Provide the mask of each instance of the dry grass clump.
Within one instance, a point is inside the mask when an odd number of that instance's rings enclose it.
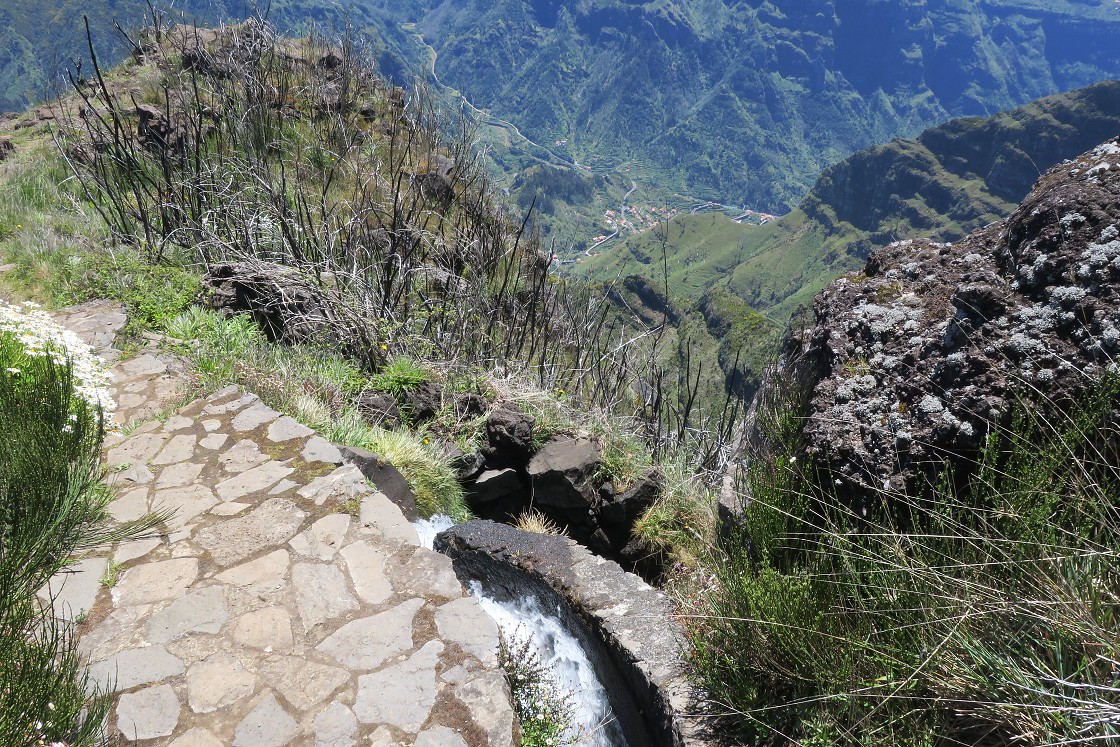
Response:
[[[536,509],[529,509],[518,516],[515,522],[516,527],[524,531],[536,534],[549,535],[567,536],[566,529]]]

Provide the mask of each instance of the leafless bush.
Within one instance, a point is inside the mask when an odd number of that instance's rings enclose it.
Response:
[[[448,117],[422,83],[405,90],[386,85],[350,34],[330,42],[318,33],[301,40],[282,39],[268,24],[255,20],[215,30],[179,27],[153,32],[135,42],[141,69],[155,69],[147,99],[104,74],[90,42],[94,71],[92,85],[74,81],[81,106],[60,136],[60,144],[118,242],[137,246],[151,262],[178,261],[232,269],[280,299],[294,282],[306,304],[273,301],[271,311],[311,307],[332,329],[332,340],[376,370],[390,353],[476,365],[520,368],[544,389],[562,389],[580,402],[641,416],[653,444],[704,441],[705,464],[719,459],[735,408],[726,406],[714,430],[696,427],[703,418],[696,397],[699,368],[689,359],[679,373],[659,361],[660,334],[625,316],[603,293],[553,277],[550,258],[527,220],[513,221],[498,202],[475,143],[474,123],[464,112]]]

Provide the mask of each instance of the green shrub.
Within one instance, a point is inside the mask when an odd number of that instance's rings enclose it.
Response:
[[[392,359],[377,375],[371,378],[371,389],[398,397],[414,390],[424,383],[430,380],[430,374],[422,367],[411,359],[403,356]]]
[[[167,264],[149,264],[135,254],[122,251],[111,254],[90,254],[86,276],[75,279],[71,288],[69,301],[79,301],[91,298],[112,298],[124,304],[128,312],[130,330],[134,332],[145,330],[164,331],[173,320],[196,301],[201,291],[201,284],[197,276],[186,268]]]
[[[948,476],[932,496],[882,495],[883,504],[900,510],[875,517],[856,516],[821,486],[811,484],[789,456],[756,460],[749,470],[750,495],[739,528],[705,563],[714,585],[694,598],[685,598],[697,675],[711,697],[736,716],[737,727],[749,740],[770,741],[781,735],[798,744],[906,745],[957,744],[1101,744],[1120,737],[1120,636],[1117,629],[1120,595],[1118,436],[1111,415],[1120,399],[1117,381],[1107,381],[1057,426],[1023,410],[1008,430],[992,434],[966,487],[954,489]]]
[[[46,315],[28,307],[13,307],[0,303],[0,745],[36,745],[60,741],[72,746],[104,744],[103,722],[112,706],[107,694],[89,684],[69,626],[38,599],[37,592],[77,554],[105,543],[132,536],[164,518],[157,516],[110,530],[106,506],[112,496],[98,487],[100,449],[110,404],[106,391],[109,377],[86,346],[57,328]]]
[[[679,563],[690,568],[697,566],[701,559],[708,555],[717,535],[718,514],[716,492],[694,474],[691,466],[683,462],[683,457],[663,463],[661,467],[664,478],[662,490],[655,502],[634,524],[632,535],[643,540],[654,551],[663,553],[668,565]]]

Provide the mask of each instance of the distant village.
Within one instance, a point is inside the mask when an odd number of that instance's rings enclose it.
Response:
[[[592,241],[593,246],[622,233],[635,233],[653,228],[663,222],[671,219],[683,211],[674,207],[656,207],[636,205],[626,206],[619,211],[607,209],[604,214],[604,223],[614,233],[595,236]],[[778,216],[757,211],[732,209],[737,214],[729,217],[737,223],[747,223],[753,225],[764,225]],[[689,212],[694,213],[717,211],[728,213],[728,207],[718,202],[706,202],[692,208]]]

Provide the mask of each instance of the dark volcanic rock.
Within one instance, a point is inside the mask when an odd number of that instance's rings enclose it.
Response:
[[[357,467],[368,480],[374,484],[376,488],[400,508],[408,521],[414,521],[420,518],[416,505],[415,495],[404,476],[385,458],[367,450],[356,447],[343,446],[339,448],[345,461]]]
[[[381,365],[380,351],[370,338],[369,321],[363,310],[351,308],[346,298],[331,287],[330,280],[325,274],[318,279],[304,275],[289,266],[259,260],[246,261],[208,265],[204,282],[208,289],[205,301],[211,307],[230,314],[249,313],[270,340],[287,344],[314,342],[336,347],[376,368]]]
[[[186,141],[186,130],[180,125],[176,125],[171,123],[165,113],[156,107],[145,104],[136,105],[135,112],[138,117],[137,134],[139,142],[145,147],[155,151],[181,151]]]
[[[485,413],[488,407],[487,399],[482,394],[472,393],[469,392],[456,395],[454,402],[455,411],[457,416],[461,418],[471,418],[478,417]]]
[[[419,423],[428,421],[435,417],[441,408],[443,392],[442,388],[434,382],[423,382],[415,388],[403,393],[400,397],[398,403],[398,409],[411,423]]]
[[[612,496],[607,501],[600,490],[601,502],[597,511],[600,526],[611,540],[611,544],[616,548],[622,549],[630,540],[631,531],[635,522],[654,503],[661,492],[663,481],[661,473],[654,470],[642,478],[632,487],[620,495]]]
[[[389,428],[395,427],[400,424],[400,413],[397,406],[396,398],[387,393],[372,391],[364,391],[355,399],[355,405],[362,418],[373,425],[378,425]]]
[[[417,174],[414,178],[413,185],[419,192],[423,199],[438,206],[441,210],[446,211],[454,200],[454,190],[452,180],[442,173],[430,172],[429,173]]]
[[[455,472],[458,480],[465,481],[474,478],[483,471],[485,463],[484,456],[478,451],[466,452],[453,442],[444,441],[439,444],[439,450]]]
[[[481,473],[476,480],[469,488],[469,495],[472,506],[495,503],[514,496],[520,496],[527,493],[519,475],[516,470],[507,468],[500,470],[488,470]],[[523,499],[516,501],[519,506],[527,502]]]
[[[9,137],[0,137],[0,161],[4,160],[14,152],[15,146]]]
[[[555,437],[548,442],[531,458],[527,470],[532,482],[534,502],[543,506],[559,508],[590,508],[595,494],[591,481],[600,465],[601,448],[594,440],[565,437]]]
[[[866,488],[913,486],[918,478],[936,479],[945,460],[963,470],[993,424],[1005,423],[1018,396],[1043,415],[1067,405],[1114,364],[1120,349],[1120,138],[1050,170],[1008,220],[987,226],[953,245],[922,240],[898,242],[873,253],[862,275],[837,280],[815,299],[816,326],[793,337],[785,351],[786,364],[813,387],[805,433],[808,455],[850,497],[871,494]]]
[[[533,450],[532,435],[535,422],[533,417],[508,405],[504,405],[497,408],[490,414],[485,427],[487,446],[484,450],[487,466],[494,468],[512,467],[523,468],[528,462]]]

